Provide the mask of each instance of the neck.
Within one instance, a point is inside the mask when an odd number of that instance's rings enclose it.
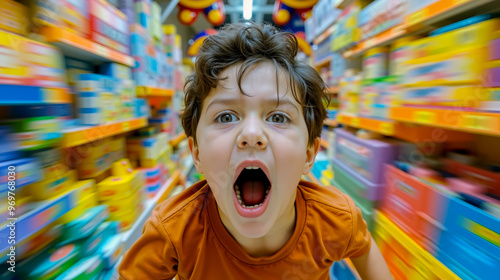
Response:
[[[281,216],[276,224],[275,223],[267,234],[258,238],[249,238],[242,235],[230,224],[225,219],[221,219],[225,227],[228,231],[239,244],[250,256],[255,257],[270,256],[277,252],[284,247],[293,234],[295,228],[296,218],[295,201],[292,201],[290,205],[287,209]]]

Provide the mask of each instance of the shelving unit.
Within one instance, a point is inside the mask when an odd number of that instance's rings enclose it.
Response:
[[[441,109],[414,108],[410,107],[396,107],[391,110],[391,118],[398,121],[421,124],[428,126],[439,127],[447,129],[480,134],[489,135],[500,136],[500,114],[490,113],[486,113],[471,111],[464,111],[459,108]]]
[[[367,50],[376,46],[388,44],[392,42],[398,38],[406,34],[404,25],[399,25],[385,31],[373,37],[360,42],[355,46],[342,53],[345,58],[350,58],[363,53]]]
[[[338,125],[338,124],[337,120],[329,119],[328,119],[324,121],[324,125],[326,125],[332,127],[337,127]]]
[[[0,105],[22,105],[26,104],[33,105],[49,104],[66,103],[71,103],[72,96],[69,92],[68,88],[46,88],[33,86],[19,85],[12,85],[0,84]]]
[[[73,128],[63,131],[64,135],[62,143],[62,148],[67,148],[84,144],[88,143],[108,137],[123,133],[147,126],[148,122],[147,118],[136,118],[131,120],[121,121],[95,126],[86,126]]]
[[[61,28],[55,27],[46,27],[42,29],[41,33],[49,43],[56,45],[64,54],[64,55],[94,62],[117,62],[132,67],[134,66],[134,60],[132,57],[111,49],[70,32]]]
[[[175,94],[173,89],[163,89],[157,88],[145,87],[139,86],[141,87],[136,87],[136,93],[137,97],[171,97]]]

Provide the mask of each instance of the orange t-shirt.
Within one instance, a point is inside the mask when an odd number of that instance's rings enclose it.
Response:
[[[163,202],[156,207],[144,226],[143,234],[133,245],[125,255],[119,267],[119,272],[122,279],[171,279],[176,275],[176,280],[195,279],[284,279],[329,279],[329,269],[335,261],[350,257],[358,257],[368,252],[370,247],[371,237],[360,211],[350,198],[334,187],[323,187],[302,180],[298,185],[295,205],[296,209],[296,225],[291,238],[280,250],[271,256],[254,258],[245,252],[225,228],[220,219],[215,200],[205,180],[197,183],[178,195]]]

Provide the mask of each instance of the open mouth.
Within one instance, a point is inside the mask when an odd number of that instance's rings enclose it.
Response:
[[[234,197],[237,211],[242,217],[253,218],[262,215],[267,207],[271,190],[271,184],[265,172],[260,167],[254,166],[246,166],[238,176],[233,187],[234,189]]]

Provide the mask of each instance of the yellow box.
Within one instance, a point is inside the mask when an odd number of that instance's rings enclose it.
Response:
[[[64,172],[62,176],[58,175],[54,177],[50,177],[41,181],[31,184],[27,186],[28,193],[32,196],[34,200],[45,200],[51,198],[60,194],[73,187],[71,185],[69,182],[73,182],[76,175],[75,170],[70,170],[65,172]]]
[[[433,38],[437,41],[432,47],[430,54],[438,54],[467,49],[486,48],[490,40],[494,39],[494,32],[500,29],[500,20],[497,18],[474,24],[435,36],[429,38]]]
[[[112,168],[111,166],[113,176],[122,176],[129,175],[134,171],[130,162],[127,158],[123,158],[121,159],[116,161],[112,164]]]
[[[132,194],[127,197],[120,199],[112,199],[103,201],[100,203],[108,205],[111,217],[119,216],[130,211],[130,209],[136,209],[139,205],[144,199],[144,192],[143,188],[138,188],[136,192]]]
[[[97,193],[94,192],[86,196],[80,200],[78,202],[77,206],[71,210],[67,213],[60,219],[63,224],[66,224],[82,215],[85,210],[89,209],[98,205],[98,198]]]
[[[133,171],[130,175],[120,176],[113,176],[109,177],[98,184],[97,187],[100,201],[122,199],[127,197],[135,193],[144,183],[143,177],[141,172]]]
[[[2,0],[0,6],[0,29],[1,29],[21,35],[27,35],[29,31],[28,8],[24,5],[20,3],[10,0]]]
[[[142,213],[144,207],[145,206],[141,203],[136,209],[125,213],[121,215],[117,215],[111,216],[107,220],[114,221],[119,221],[121,222],[120,229],[122,232],[130,229],[133,225],[136,220],[140,215],[140,213]]]
[[[384,215],[381,212],[375,211],[375,215],[376,225],[374,233],[374,239],[381,248],[390,247],[395,251],[401,253],[405,261],[404,262],[393,254],[394,259],[388,260],[391,264],[395,264],[402,270],[407,272],[407,279],[425,279],[434,280],[443,279],[456,280],[461,279],[445,266],[408,236]],[[401,249],[405,250],[410,255],[400,252]],[[412,265],[408,266],[404,263],[409,263]]]

